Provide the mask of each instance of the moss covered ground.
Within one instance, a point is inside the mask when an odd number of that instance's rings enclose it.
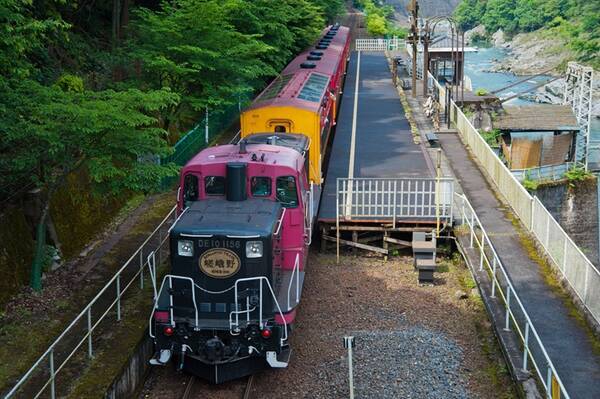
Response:
[[[145,200],[141,214],[133,221],[133,228],[119,233],[119,237],[109,236],[117,242],[90,270],[87,261],[75,262],[46,275],[44,282],[44,290],[38,294],[26,289],[11,301],[0,318],[0,392],[14,383],[17,377],[23,374],[35,361],[58,335],[110,278],[114,273],[132,254],[174,205],[174,193],[166,193]],[[125,321],[123,326],[132,328],[129,321]],[[149,307],[144,304],[143,311],[147,313]],[[138,204],[142,201],[137,197],[135,200]],[[126,341],[123,337],[117,342]],[[89,257],[93,257],[93,251]]]

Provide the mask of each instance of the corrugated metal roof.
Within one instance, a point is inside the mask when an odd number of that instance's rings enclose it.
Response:
[[[493,127],[501,130],[522,131],[556,131],[579,130],[577,121],[570,106],[566,105],[538,104],[534,105],[527,105],[503,106],[504,112],[500,113],[493,122]]]

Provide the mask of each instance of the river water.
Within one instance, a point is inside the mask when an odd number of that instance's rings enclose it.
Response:
[[[483,48],[476,52],[466,53],[465,60],[465,73],[472,81],[473,90],[475,91],[479,88],[483,88],[489,91],[493,91],[501,88],[525,78],[525,76],[516,76],[510,73],[494,72],[489,72],[495,60],[500,60],[506,56],[506,50],[493,47],[491,48]],[[522,84],[510,88],[497,94],[503,98],[523,91],[551,78],[543,75],[528,80]],[[590,140],[593,146],[600,142],[600,119],[592,118]],[[600,151],[596,150],[590,150],[590,162],[595,163],[600,162]],[[526,100],[516,98],[506,102],[506,104],[517,105],[533,104]]]

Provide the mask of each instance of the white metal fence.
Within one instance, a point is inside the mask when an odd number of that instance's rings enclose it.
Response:
[[[600,320],[600,273],[592,263],[551,215],[536,196],[533,201],[532,216],[532,231],[556,266],[560,271],[578,297],[596,320]]]
[[[464,142],[469,145],[473,153],[495,184],[499,192],[504,196],[523,224],[536,237],[551,260],[555,268],[559,270],[583,304],[595,320],[600,324],[600,274],[597,269],[562,228],[540,201],[535,197],[531,196],[484,140],[479,133],[468,120],[456,104],[452,100],[451,107],[451,118]]]
[[[337,206],[336,217],[337,221],[364,220],[390,220],[394,229],[397,219],[434,219],[438,217],[443,220],[449,220],[452,216],[453,179],[445,178],[436,179],[432,178],[337,178],[336,187],[336,202]]]
[[[523,353],[522,358],[521,369],[525,372],[529,372],[529,365],[532,365],[549,398],[559,397],[568,399],[569,395],[564,386],[532,322],[511,282],[509,277],[488,235],[469,201],[463,195],[455,194],[456,208],[460,215],[460,224],[468,226],[470,238],[470,248],[475,246],[479,256],[479,271],[486,271],[490,279],[491,298],[498,301],[505,309],[504,331],[513,331],[520,342]],[[553,381],[556,381],[556,386],[553,386]]]
[[[396,37],[389,39],[380,38],[370,39],[356,39],[355,46],[355,51],[393,51],[397,50],[404,45],[404,40],[401,40]]]
[[[144,269],[148,268],[151,261],[157,256],[159,264],[169,254],[168,237],[168,231],[175,219],[175,206],[103,288],[61,333],[58,337],[19,380],[4,398],[10,398],[15,396],[36,398],[45,394],[53,399],[57,396],[64,396],[64,390],[72,381],[72,375],[67,372],[61,381],[60,374],[67,366],[81,367],[80,361],[76,358],[83,356],[92,359],[94,355],[93,333],[99,334],[108,323],[120,321],[125,315],[122,311],[122,299],[131,287],[144,288]]]

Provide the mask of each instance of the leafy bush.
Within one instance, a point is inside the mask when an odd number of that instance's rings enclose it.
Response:
[[[581,167],[574,167],[565,173],[565,176],[569,181],[571,183],[582,181],[589,179],[594,177],[594,175],[583,168]]]

